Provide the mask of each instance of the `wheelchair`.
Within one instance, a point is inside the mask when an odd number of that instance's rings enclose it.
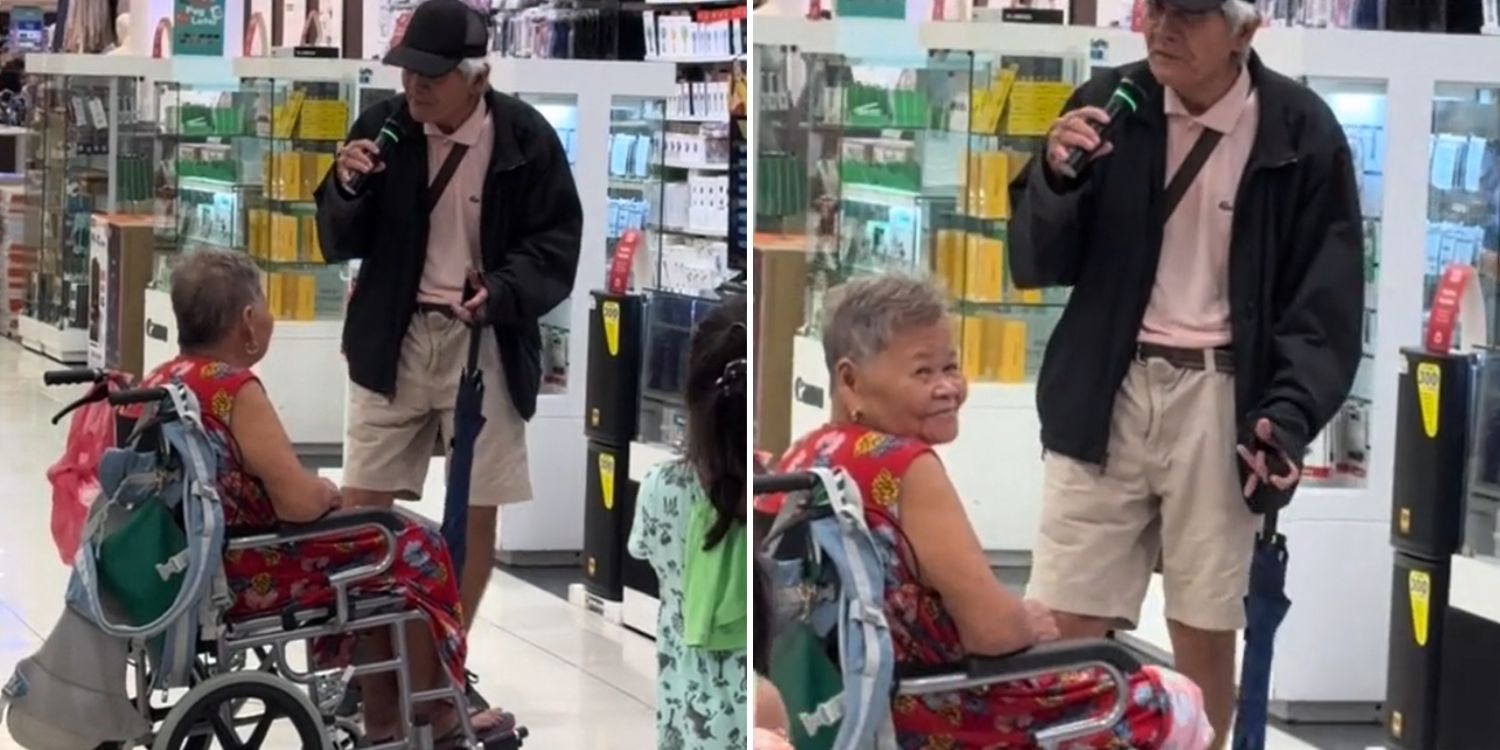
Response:
[[[400,595],[359,595],[350,590],[387,572],[397,559],[397,536],[405,527],[401,510],[344,512],[310,524],[283,524],[271,531],[245,535],[225,534],[208,440],[195,396],[181,385],[129,390],[118,376],[95,369],[47,372],[47,385],[92,383],[89,393],[59,414],[106,400],[111,407],[141,407],[136,417],[117,416],[117,445],[100,464],[101,494],[90,511],[90,535],[110,524],[102,516],[135,514],[149,502],[175,498],[174,517],[187,539],[187,550],[156,571],[183,573],[174,605],[152,626],[120,625],[129,610],[105,590],[109,574],[91,552],[89,535],[79,551],[64,617],[37,654],[21,663],[4,693],[11,733],[23,747],[179,750],[286,747],[294,734],[296,747],[322,749],[431,750],[439,740],[457,747],[517,750],[528,734],[521,726],[498,736],[480,737],[470,722],[470,702],[463,685],[416,691],[407,664],[405,627],[426,627],[426,614],[408,607]],[[374,532],[384,540],[384,554],[372,564],[330,572],[333,605],[238,619],[227,617],[233,601],[221,565],[225,554],[346,536],[352,532]],[[354,719],[341,710],[355,677],[394,673],[405,738],[374,745]],[[288,649],[327,636],[368,634],[387,629],[395,658],[328,671],[303,665]],[[414,707],[435,701],[452,704],[462,724],[454,737],[434,738],[432,727],[418,724]],[[117,482],[104,477],[121,455],[139,468]],[[85,672],[119,676],[125,684],[85,690],[92,682]],[[151,493],[132,497],[132,488],[151,483]],[[201,543],[206,551],[201,560],[189,554]],[[84,715],[59,716],[64,707]],[[107,655],[101,659],[78,657],[97,652]]]
[[[884,611],[884,562],[866,521],[858,488],[843,470],[816,469],[809,472],[757,475],[753,480],[754,495],[785,494],[785,500],[777,513],[755,513],[757,547],[768,561],[777,634],[792,628],[804,628],[818,647],[817,659],[827,658],[841,683],[810,700],[808,685],[777,683],[774,663],[772,675],[792,717],[794,739],[803,739],[807,745],[835,750],[894,750],[897,746],[891,711],[893,697],[943,694],[1088,669],[1101,671],[1114,685],[1112,706],[1105,715],[1031,729],[1031,743],[1041,750],[1056,750],[1066,743],[1109,732],[1125,717],[1131,698],[1127,676],[1142,669],[1137,657],[1112,640],[1082,641],[1041,645],[1018,653],[995,657],[969,656],[964,663],[940,668],[907,669],[896,666]],[[809,661],[804,653],[796,658],[799,664]]]

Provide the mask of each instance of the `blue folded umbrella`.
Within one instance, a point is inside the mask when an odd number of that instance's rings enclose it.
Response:
[[[455,572],[461,576],[466,555],[467,522],[474,456],[474,444],[486,421],[482,411],[484,385],[478,359],[483,328],[475,325],[471,330],[470,344],[465,368],[462,374],[455,406],[453,435],[448,463],[448,473],[441,533],[449,549]]]
[[[1234,725],[1233,750],[1264,750],[1266,742],[1271,669],[1273,660],[1275,634],[1292,604],[1285,592],[1288,555],[1285,537],[1276,531],[1277,514],[1273,511],[1266,515],[1263,530],[1257,537],[1252,562],[1249,590],[1245,600],[1247,621],[1244,637],[1238,704]]]

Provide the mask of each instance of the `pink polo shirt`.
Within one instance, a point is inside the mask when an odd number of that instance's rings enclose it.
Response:
[[[455,144],[463,144],[469,149],[431,214],[427,253],[418,293],[418,302],[445,304],[460,302],[468,268],[476,267],[481,254],[480,243],[481,202],[485,176],[493,149],[493,123],[486,103],[481,101],[469,118],[451,134],[445,134],[433,124],[424,125],[429,155],[429,181],[437,175]]]
[[[1232,342],[1228,279],[1229,250],[1236,193],[1254,142],[1258,121],[1258,103],[1250,85],[1249,73],[1243,70],[1232,89],[1214,105],[1198,116],[1190,115],[1180,98],[1170,88],[1164,92],[1164,107],[1168,122],[1166,178],[1169,183],[1206,127],[1225,134],[1165,225],[1156,279],[1138,338],[1143,342],[1176,347],[1201,349],[1225,346]]]

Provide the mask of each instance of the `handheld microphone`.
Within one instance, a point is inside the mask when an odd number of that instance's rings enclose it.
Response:
[[[1086,122],[1100,137],[1102,146],[1120,119],[1139,110],[1145,100],[1145,93],[1129,77],[1123,77],[1103,109],[1110,119],[1106,124],[1090,120]],[[1080,175],[1093,152],[1072,146],[1069,150],[1065,164],[1070,176]]]
[[[399,109],[384,121],[374,143],[377,166],[388,150],[398,145],[405,136],[409,125],[412,121],[404,101]],[[352,173],[345,186],[349,192],[356,195],[362,192],[372,173]]]

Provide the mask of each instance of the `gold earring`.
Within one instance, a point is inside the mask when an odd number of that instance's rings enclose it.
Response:
[[[863,411],[857,408],[856,408],[851,411],[851,417],[854,423],[858,424],[862,424],[864,415]]]
[[[260,348],[257,342],[252,339],[247,343],[245,348],[247,355],[252,356],[258,355],[260,351]]]

